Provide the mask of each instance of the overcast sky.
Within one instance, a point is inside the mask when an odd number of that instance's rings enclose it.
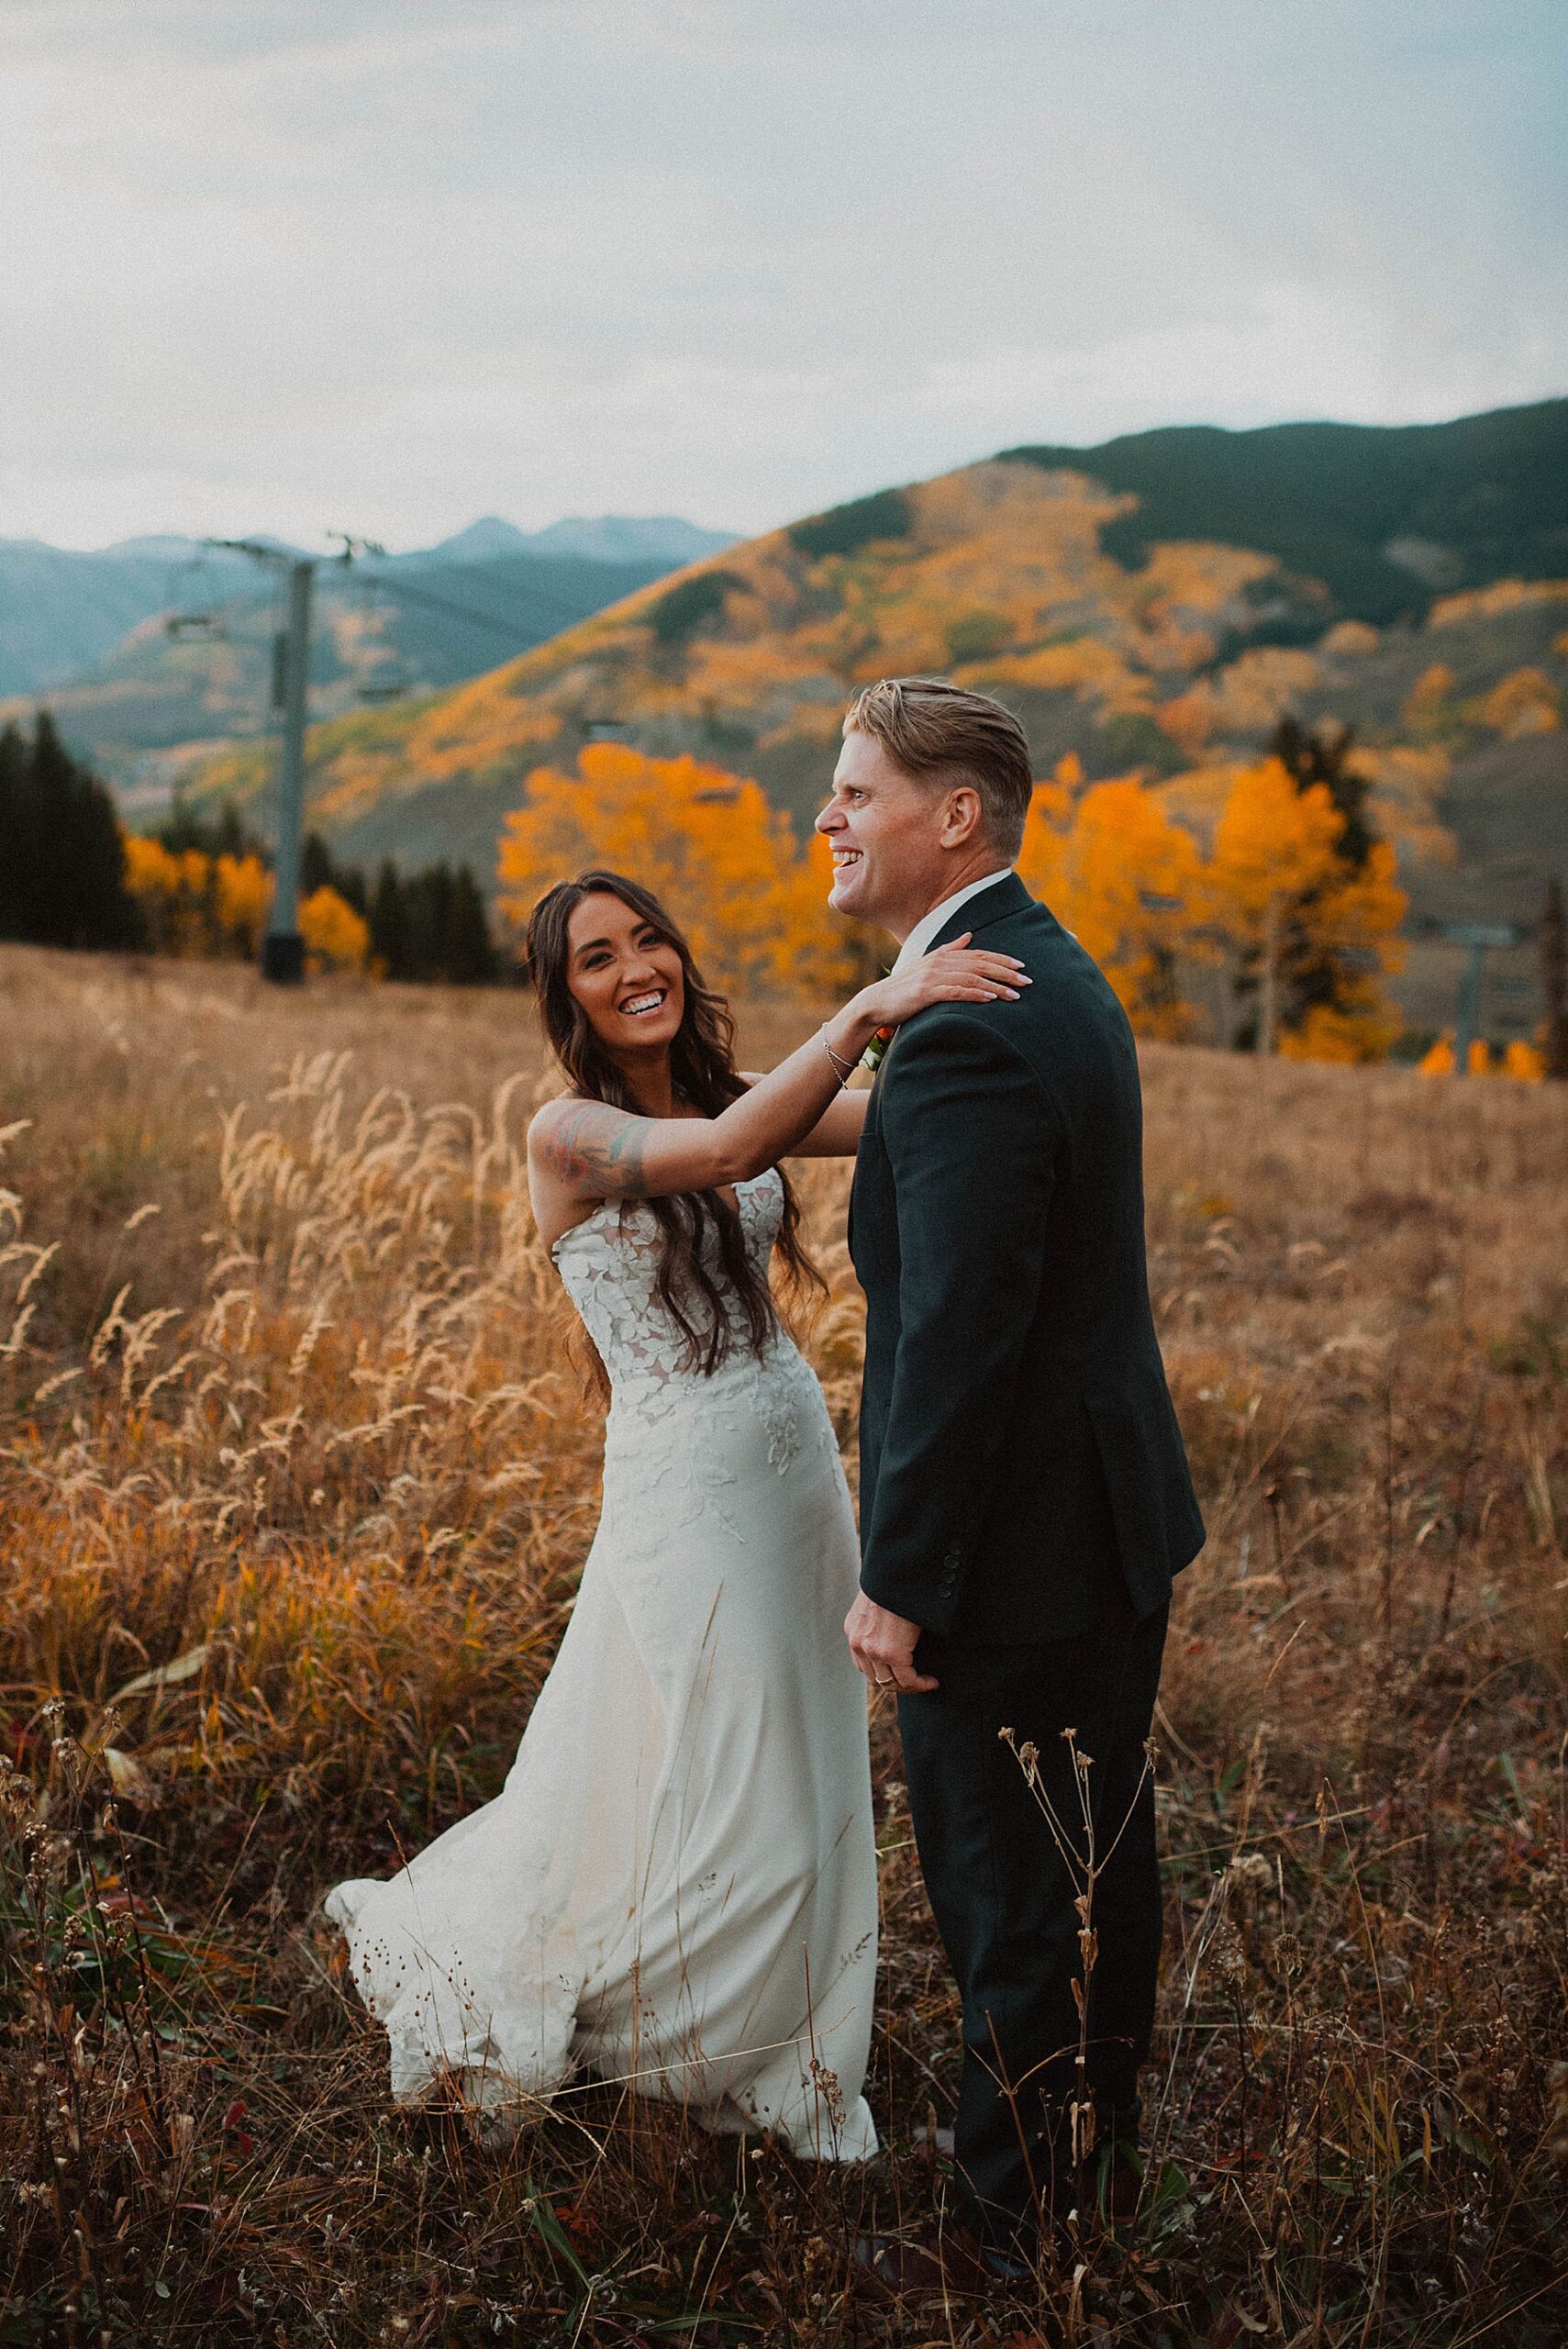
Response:
[[[1559,0],[0,0],[0,533],[85,547],[153,529],[277,531],[311,543],[334,526],[413,546],[492,510],[530,528],[566,513],[668,512],[745,532],[1028,439],[1083,442],[1168,421],[1427,420],[1567,391],[1568,8]]]

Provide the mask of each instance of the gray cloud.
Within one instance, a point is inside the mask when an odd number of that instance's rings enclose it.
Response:
[[[1418,11],[1373,0],[140,0],[16,2],[0,18],[9,127],[0,173],[0,252],[7,329],[0,363],[0,531],[91,544],[136,529],[358,527],[410,544],[494,507],[531,524],[567,510],[673,510],[743,529],[1025,439],[1087,440],[1165,420],[1251,422],[1308,414],[1396,421],[1547,395],[1567,379],[1559,90],[1568,20],[1540,0],[1425,0]]]

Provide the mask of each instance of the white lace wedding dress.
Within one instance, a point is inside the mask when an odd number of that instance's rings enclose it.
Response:
[[[854,1523],[832,1428],[815,1375],[782,1334],[759,1359],[742,1341],[711,1379],[681,1367],[681,1344],[654,1292],[658,1225],[641,1202],[604,1205],[556,1243],[556,1264],[611,1377],[602,1516],[570,1623],[501,1795],[442,1835],[390,1880],[350,1880],[328,1895],[328,1912],[347,1930],[354,1981],[390,2036],[393,2095],[412,2101],[446,2077],[500,2125],[579,2069],[686,2104],[710,2129],[768,2128],[802,2156],[851,2161],[875,2152],[876,2133],[862,2091],[873,2011],[877,1890],[863,1688],[840,1631],[858,1580]],[[736,1188],[748,1252],[764,1268],[779,1229],[783,1186],[773,1170]]]

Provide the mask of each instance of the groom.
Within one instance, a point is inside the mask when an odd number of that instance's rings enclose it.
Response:
[[[933,1911],[962,1993],[963,2063],[954,2142],[962,2216],[994,2273],[1008,2261],[1136,2148],[1139,2067],[1150,2046],[1162,1918],[1147,1750],[1173,1576],[1205,1539],[1152,1323],[1145,1271],[1140,1075],[1129,1022],[1096,965],[1012,871],[1034,785],[1023,729],[1000,704],[939,681],[913,677],[868,686],[850,707],[830,801],[817,820],[834,854],[833,906],[897,937],[900,964],[961,935],[1021,958],[1034,983],[1018,1001],[929,1007],[898,1030],[878,1074],[856,1163],[850,1246],[869,1308],[861,1427],[862,1585],[845,1628],[857,1665],[873,1684],[895,1687],[913,1822]],[[1074,1754],[1091,1757],[1085,1781],[1096,1862],[1081,2098],[1082,1876],[1062,1859],[1040,1798],[1080,1855],[1089,1848]],[[1038,1749],[1036,1792],[1002,1731]]]

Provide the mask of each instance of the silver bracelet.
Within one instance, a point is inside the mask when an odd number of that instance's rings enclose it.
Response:
[[[853,1074],[858,1063],[852,1061],[848,1061],[835,1052],[828,1040],[826,1025],[819,1031],[820,1041],[841,1086],[845,1085]]]

